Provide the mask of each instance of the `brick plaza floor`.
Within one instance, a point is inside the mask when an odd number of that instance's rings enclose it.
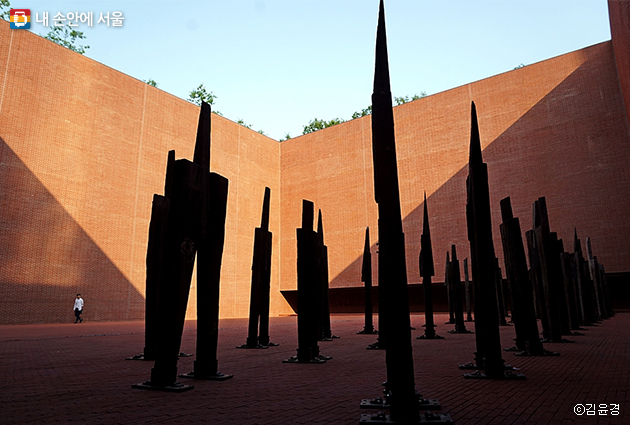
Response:
[[[322,353],[334,357],[327,364],[282,364],[282,360],[295,354],[297,343],[296,317],[271,318],[270,338],[281,345],[264,350],[239,350],[234,347],[245,342],[247,321],[243,319],[227,319],[220,322],[219,345],[219,371],[235,375],[233,379],[222,382],[185,380],[196,385],[193,390],[181,394],[132,389],[131,385],[149,379],[152,362],[126,361],[125,357],[141,352],[144,344],[144,322],[109,322],[72,324],[0,326],[0,424],[54,423],[111,424],[165,423],[254,424],[357,424],[363,411],[359,408],[360,399],[379,396],[385,375],[385,352],[364,349],[376,336],[355,334],[364,327],[360,315],[337,315],[332,318],[333,333],[342,339],[320,343]],[[574,344],[546,344],[545,348],[562,353],[560,357],[522,358],[504,352],[504,359],[526,375],[526,381],[486,381],[464,380],[457,364],[473,360],[474,335],[449,335],[446,315],[436,315],[437,330],[445,340],[416,340],[422,333],[423,315],[412,316],[416,388],[426,397],[439,399],[443,413],[448,413],[457,424],[630,424],[630,313],[619,313],[614,317],[584,331],[585,336],[573,336]],[[603,414],[577,416],[574,412],[575,404],[619,404],[619,415]],[[196,321],[186,322],[181,350],[195,353]],[[513,327],[500,327],[504,347],[512,345]],[[180,359],[179,373],[191,372],[194,357]]]

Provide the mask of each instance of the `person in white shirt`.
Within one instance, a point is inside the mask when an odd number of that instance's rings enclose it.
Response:
[[[76,319],[74,323],[79,323],[83,321],[82,317],[81,316],[83,309],[84,302],[81,296],[81,294],[77,294],[74,305],[74,311]]]

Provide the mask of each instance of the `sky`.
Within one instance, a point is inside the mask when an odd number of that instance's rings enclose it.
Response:
[[[298,136],[312,119],[350,119],[353,112],[366,108],[371,102],[378,0],[218,0],[200,1],[106,0],[59,1],[11,0],[11,8],[31,8],[33,33],[44,35],[49,29],[35,19],[48,12],[50,22],[57,13],[94,12],[93,26],[81,22],[76,29],[83,32],[86,38],[78,43],[90,46],[85,56],[140,80],[155,79],[158,88],[185,100],[191,91],[202,84],[217,97],[213,108],[235,122],[240,119],[274,139]],[[425,92],[430,95],[509,71],[522,64],[527,65],[611,39],[606,0],[385,0],[385,9],[392,94],[397,97]],[[96,22],[106,13],[122,12],[123,24],[120,28]]]

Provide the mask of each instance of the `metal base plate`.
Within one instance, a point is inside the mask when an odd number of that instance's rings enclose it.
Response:
[[[418,336],[417,339],[443,339],[445,338],[441,336],[436,334],[434,337],[427,337],[426,334],[424,335]]]
[[[513,354],[516,356],[526,357],[529,356],[560,356],[560,353],[554,352],[547,350],[543,350],[543,352],[538,354],[533,354],[526,351],[525,351],[518,353]]]
[[[275,347],[280,345],[277,343],[269,342],[264,346],[269,347]]]
[[[494,377],[487,376],[484,372],[478,371],[477,372],[467,373],[463,374],[464,378],[469,379],[483,379],[506,380],[525,380],[526,378],[524,374],[518,373],[514,373],[506,370],[502,376]]]
[[[511,346],[513,347],[505,348],[504,347],[503,351],[510,352],[519,352],[526,351],[515,346]]]
[[[180,352],[179,355],[179,357],[191,357],[194,355],[192,354],[187,353],[183,352]]]
[[[241,349],[266,349],[270,347],[258,344],[255,346],[250,346],[246,344],[244,344],[240,346],[236,346],[236,348]]]
[[[461,364],[459,365],[459,369],[466,370],[476,370],[485,369],[477,366],[475,362],[471,362],[466,364]],[[510,365],[505,363],[504,368],[506,370],[521,370]]]
[[[383,398],[379,397],[375,399],[362,399],[360,404],[360,408],[365,409],[389,409],[390,407]],[[419,398],[419,410],[441,410],[441,405],[437,399],[429,399]]]
[[[126,360],[135,360],[148,361],[152,361],[156,359],[153,359],[145,358],[144,353],[140,353],[142,354],[138,354],[132,357],[128,357],[124,359]]]
[[[190,373],[178,375],[178,377],[183,378],[190,378],[194,379],[207,380],[222,381],[227,380],[233,378],[233,375],[227,375],[220,372],[216,372],[216,373],[212,375],[202,376],[195,376],[195,372],[188,372]]]
[[[453,334],[472,334],[475,332],[467,330],[462,331],[452,330],[450,331],[448,331],[448,333]]]
[[[321,364],[326,363],[328,359],[323,359],[322,357],[324,356],[319,356],[307,361],[303,360],[299,360],[297,356],[293,356],[293,357],[286,359],[281,362],[286,363],[292,363],[313,364]]]
[[[367,331],[365,329],[362,331],[356,333],[358,334],[373,335],[378,334],[378,332],[377,330]]]
[[[366,347],[367,350],[383,350],[386,348],[382,345],[378,342],[378,341],[374,343],[367,346],[369,347]]]
[[[185,385],[178,382],[168,386],[162,386],[152,385],[150,381],[146,381],[141,383],[132,385],[132,388],[139,389],[159,391],[172,392],[181,392],[193,389],[195,387],[192,385]]]
[[[445,414],[436,414],[432,412],[426,412],[420,415],[418,421],[411,422],[407,421],[395,421],[391,420],[390,415],[388,415],[383,412],[379,412],[375,414],[362,414],[359,423],[369,423],[392,424],[442,424],[453,424],[453,421],[449,415]]]

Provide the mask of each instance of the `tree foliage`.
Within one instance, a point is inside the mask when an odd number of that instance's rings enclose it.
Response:
[[[4,20],[9,21],[10,17],[10,4],[9,0],[0,0],[0,19]]]
[[[143,80],[145,83],[149,85],[157,88],[158,87],[158,83],[154,80],[153,79],[149,79],[147,80]]]
[[[328,121],[315,118],[308,123],[310,124],[303,126],[303,134],[308,134],[318,130],[336,125],[346,121],[339,118],[334,118]]]
[[[189,92],[189,96],[188,101],[197,105],[201,106],[202,101],[214,106],[214,100],[219,96],[214,95],[212,91],[208,92],[203,83],[195,89]],[[213,109],[212,112],[218,115],[223,116],[219,111]]]
[[[427,97],[427,93],[423,91],[419,94],[415,94],[411,97],[407,96],[398,97],[394,97],[394,99],[397,105],[401,105],[408,102],[417,100],[422,98]]]
[[[77,40],[85,39],[86,38],[82,31],[72,30],[67,27],[55,26],[54,25],[50,27],[50,31],[43,37],[71,50],[80,54],[84,54],[85,52],[91,46],[77,44]]]

